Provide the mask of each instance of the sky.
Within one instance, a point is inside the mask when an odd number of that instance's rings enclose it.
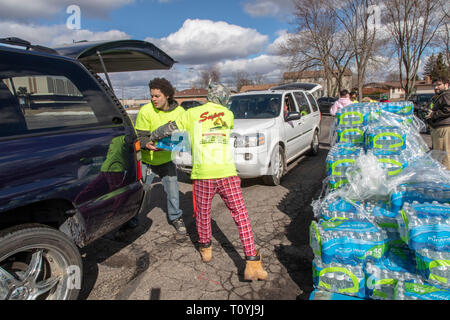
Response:
[[[229,82],[235,73],[244,70],[252,77],[262,76],[265,83],[279,83],[287,65],[285,59],[277,54],[277,46],[293,28],[292,19],[293,4],[291,0],[80,0],[37,0],[22,2],[15,0],[0,0],[0,37],[19,37],[32,43],[51,47],[83,40],[113,40],[130,39],[143,40],[153,43],[178,62],[168,71],[145,71],[109,74],[118,98],[144,98],[149,96],[148,82],[155,77],[165,77],[179,90],[189,88],[199,82],[200,72],[215,66],[219,71],[223,82]]]

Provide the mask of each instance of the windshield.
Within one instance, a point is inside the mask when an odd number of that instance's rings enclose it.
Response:
[[[256,94],[254,95],[250,95],[234,96],[230,98],[230,103],[231,105],[230,110],[233,112],[235,119],[261,119],[272,118],[276,117],[280,114],[281,104],[281,94]]]
[[[421,102],[428,102],[433,96],[433,94],[428,94],[430,95],[422,95],[418,96],[418,101]]]

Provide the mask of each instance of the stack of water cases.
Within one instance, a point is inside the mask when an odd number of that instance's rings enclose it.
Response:
[[[362,155],[374,155],[380,168],[386,173],[386,183],[397,183],[406,169],[416,161],[423,140],[417,143],[416,139],[422,139],[413,127],[413,105],[410,101],[383,103],[357,103],[343,108],[336,115],[332,145],[326,159],[326,195],[312,204],[316,219],[310,224],[310,245],[314,254],[312,270],[315,289],[366,299],[409,300],[413,299],[430,300],[450,300],[450,181],[434,181],[426,178],[426,171],[421,182],[412,182],[389,185],[391,193],[365,199],[351,198],[350,183],[345,175],[348,170],[355,170],[353,166]]]

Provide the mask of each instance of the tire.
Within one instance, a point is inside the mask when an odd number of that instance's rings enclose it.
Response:
[[[316,156],[319,152],[319,148],[320,144],[319,139],[319,134],[317,130],[314,133],[313,138],[311,142],[311,146],[310,148],[309,155]]]
[[[43,225],[35,224],[27,224],[5,229],[0,232],[0,300],[73,300],[77,299],[81,286],[83,273],[82,268],[82,260],[78,249],[66,235],[59,231]]]
[[[275,148],[273,152],[272,151],[271,159],[269,167],[269,171],[270,169],[272,173],[271,175],[264,175],[263,178],[264,183],[271,186],[276,186],[280,184],[282,176],[284,175],[285,171],[285,157],[283,148],[281,146],[276,148]]]

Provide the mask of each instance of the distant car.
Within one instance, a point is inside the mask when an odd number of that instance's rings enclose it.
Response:
[[[56,300],[77,299],[82,284],[83,266],[79,249],[127,222],[148,205],[145,197],[147,190],[143,184],[140,145],[132,121],[112,90],[97,73],[160,69],[169,69],[175,61],[151,43],[136,40],[81,42],[54,49],[35,46],[24,40],[16,38],[4,38],[0,43],[28,48],[27,50],[0,45],[0,300]]]
[[[238,176],[242,178],[250,178],[263,177],[264,182],[269,185],[279,185],[282,177],[287,171],[287,164],[293,161],[303,154],[308,153],[315,156],[319,151],[319,139],[321,115],[316,101],[313,95],[322,86],[314,86],[310,90],[298,89],[292,84],[286,89],[273,88],[263,91],[254,91],[232,95],[230,99],[230,109],[234,115],[234,127],[230,140]],[[182,171],[189,173],[192,169],[192,158],[185,153],[181,153],[176,156],[175,162]]]
[[[182,107],[187,110],[187,109],[204,104],[204,103],[201,102],[196,100],[185,100],[187,101],[183,101],[181,104]]]
[[[330,109],[334,102],[338,100],[338,98],[332,97],[320,97],[317,101],[321,113],[325,114],[329,114],[330,113]]]
[[[418,110],[422,108],[422,107],[426,107],[430,102],[434,95],[435,94],[431,93],[429,94],[416,94],[411,96],[410,99],[414,104],[414,110],[417,115]]]

